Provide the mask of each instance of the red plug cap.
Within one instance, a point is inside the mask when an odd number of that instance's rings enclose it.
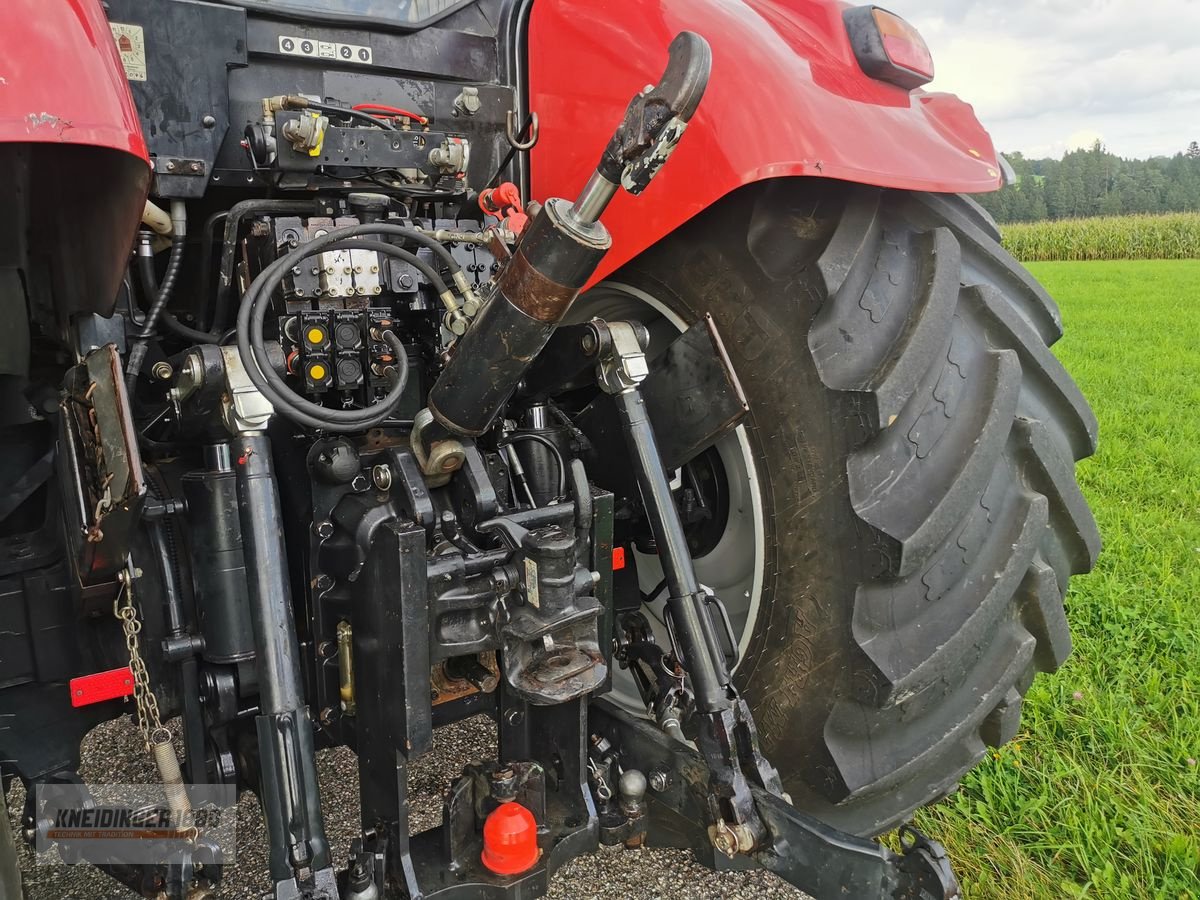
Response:
[[[515,234],[520,234],[528,221],[528,217],[525,213],[521,201],[520,191],[513,182],[505,182],[495,188],[485,189],[479,196],[479,206],[484,213],[502,218],[506,226]]]
[[[519,803],[506,802],[493,811],[486,819],[483,830],[483,847],[481,858],[485,868],[499,875],[516,875],[528,871],[537,862],[540,852],[537,842],[537,826],[533,814]]]

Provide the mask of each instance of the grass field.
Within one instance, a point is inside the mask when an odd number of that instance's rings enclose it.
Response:
[[[1200,578],[1200,260],[1131,262],[1043,263],[1029,267],[1060,303],[1067,333],[1055,349],[1092,403],[1100,422],[1100,451],[1078,468],[1081,485],[1091,503],[1106,545],[1093,574],[1074,579],[1067,601],[1075,653],[1057,674],[1037,678],[1026,699],[1022,735],[981,763],[952,798],[918,816],[917,824],[946,843],[962,877],[967,898],[1200,898]]]

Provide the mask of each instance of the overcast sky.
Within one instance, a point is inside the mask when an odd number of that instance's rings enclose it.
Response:
[[[1028,156],[1060,156],[1065,150],[1090,145],[1098,137],[1115,154],[1127,157],[1174,154],[1200,138],[1200,0],[876,0],[916,25],[930,46],[937,74],[930,89],[954,92],[972,104],[1000,150],[1021,150]]]

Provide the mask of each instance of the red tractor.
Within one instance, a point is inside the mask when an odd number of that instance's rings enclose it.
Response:
[[[887,10],[826,0],[63,0],[7,0],[0,12],[0,302],[7,324],[0,342],[0,773],[27,788],[17,831],[39,848],[93,862],[146,897],[219,895],[224,858],[209,788],[256,792],[266,823],[274,898],[522,899],[541,895],[556,867],[603,844],[690,846],[703,861],[746,857],[818,897],[958,897],[945,851],[904,823],[1017,730],[1023,692],[1071,649],[1062,600],[1071,575],[1090,570],[1100,543],[1072,467],[1096,448],[1096,418],[1048,348],[1062,333],[1055,302],[1001,247],[995,222],[965,194],[998,189],[1006,167],[965,102],[925,90],[934,65],[916,29]],[[97,724],[132,711],[162,784],[149,859],[131,860],[96,831],[98,803],[79,779],[80,739]],[[431,748],[434,729],[482,713],[496,721],[497,746],[448,786],[441,828],[410,832],[405,767]],[[343,744],[357,754],[363,827],[350,848],[329,845],[313,754]],[[0,847],[0,894],[17,897],[19,872]],[[901,852],[870,839],[901,825]]]

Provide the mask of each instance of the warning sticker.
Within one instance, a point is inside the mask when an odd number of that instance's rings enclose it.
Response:
[[[538,582],[538,567],[536,561],[527,557],[524,560],[526,595],[529,604],[535,608],[540,608],[540,594]]]
[[[143,27],[136,25],[113,22],[110,26],[127,78],[131,81],[147,81],[146,59]]]

